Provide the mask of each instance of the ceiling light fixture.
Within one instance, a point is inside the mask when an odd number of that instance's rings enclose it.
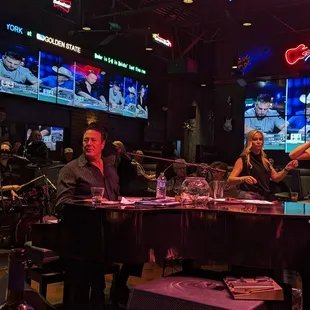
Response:
[[[252,26],[252,23],[250,22],[244,22],[243,25],[244,27],[248,27]]]
[[[183,0],[183,3],[188,4],[192,4],[193,2],[193,0]]]
[[[232,68],[233,69],[237,69],[238,68],[237,65],[233,65]]]
[[[202,83],[201,82],[201,87],[206,87],[207,85],[208,84]]]
[[[148,51],[153,51],[153,48],[151,47],[145,47],[145,50]]]
[[[88,26],[84,26],[83,25],[82,30],[86,31],[90,31],[91,29],[92,28]]]

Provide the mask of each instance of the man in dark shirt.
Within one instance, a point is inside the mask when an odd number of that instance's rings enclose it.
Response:
[[[104,197],[109,200],[117,200],[119,191],[118,176],[114,168],[107,162],[102,159],[102,151],[104,148],[106,140],[106,132],[92,123],[86,130],[83,136],[83,154],[78,158],[70,162],[61,170],[58,178],[57,195],[57,207],[66,203],[71,203],[75,200],[79,200],[91,198],[91,187],[105,187]]]
[[[81,200],[91,198],[91,187],[105,187],[104,197],[109,200],[117,200],[119,188],[118,183],[118,176],[115,170],[109,163],[104,161],[102,157],[102,150],[104,149],[106,141],[106,131],[93,123],[85,131],[83,137],[83,154],[78,158],[73,160],[61,169],[58,179],[57,194],[56,211],[60,214],[66,211],[66,204],[70,204],[77,200]],[[69,296],[74,296],[70,309],[88,309],[88,303],[95,303],[97,308],[91,307],[91,309],[100,309],[104,300],[104,266],[96,262],[81,261],[78,259],[65,260],[65,271],[71,281]],[[89,301],[89,289],[91,286],[91,296]],[[77,269],[79,273],[78,279],[76,279]],[[86,246],[81,242],[80,248]],[[65,216],[62,221],[64,224]]]
[[[42,140],[42,135],[40,131],[38,130],[33,130],[31,133],[31,137],[30,135],[31,140],[27,147],[27,155],[30,157],[34,158],[47,159],[48,157],[48,149],[46,145]]]

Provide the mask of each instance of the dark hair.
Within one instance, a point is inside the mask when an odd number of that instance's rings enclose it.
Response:
[[[271,103],[272,99],[271,101],[271,96],[268,94],[260,94],[257,98],[257,103]]]
[[[97,74],[92,70],[88,70],[87,72],[87,76],[91,74],[93,74],[97,76]]]
[[[210,166],[213,168],[217,168],[225,171],[225,175],[224,177],[226,178],[228,174],[228,165],[225,163],[220,161],[217,161],[213,162]]]
[[[16,52],[11,51],[7,51],[4,56],[7,57],[8,57],[12,58],[16,60],[23,61],[23,59],[22,55]]]
[[[96,131],[100,133],[102,137],[102,141],[108,140],[107,139],[107,132],[104,127],[99,125],[100,124],[93,122],[95,123],[90,123],[85,130],[84,129],[83,135],[87,132],[85,131],[92,130]]]
[[[4,107],[0,107],[0,113],[6,113],[6,109]]]

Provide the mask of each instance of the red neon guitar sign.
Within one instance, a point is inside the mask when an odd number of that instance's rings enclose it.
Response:
[[[310,55],[310,50],[307,45],[301,44],[297,46],[298,47],[288,49],[285,53],[285,57],[286,61],[289,65],[294,65],[301,60],[303,60],[308,56]]]
[[[53,0],[53,4],[55,8],[58,8],[62,10],[67,13],[69,13],[72,5],[72,2],[68,0]]]

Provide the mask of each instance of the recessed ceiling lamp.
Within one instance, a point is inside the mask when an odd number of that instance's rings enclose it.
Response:
[[[244,22],[243,25],[244,27],[248,27],[252,26],[252,23],[250,22]]]
[[[237,69],[237,65],[233,65],[232,68],[233,69]]]
[[[202,83],[201,82],[201,87],[206,87],[207,85],[208,84]]]
[[[183,3],[188,4],[192,4],[193,2],[193,0],[183,0]]]
[[[92,28],[88,26],[84,26],[81,28],[85,31],[90,31],[91,29]]]
[[[153,51],[153,48],[151,47],[145,47],[145,50],[148,51]]]

